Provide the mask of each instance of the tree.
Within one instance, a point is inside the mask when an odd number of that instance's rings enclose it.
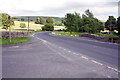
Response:
[[[86,15],[91,18],[95,18],[94,17],[93,13],[89,11],[89,10],[88,8],[85,12]]]
[[[26,24],[24,23],[20,23],[20,27],[22,28],[25,28],[26,26]]]
[[[68,13],[65,18],[63,22],[64,22],[64,24],[66,27],[68,31],[70,31],[71,34],[73,31],[73,26],[74,28],[73,24],[74,25],[73,21],[74,23],[74,14]]]
[[[5,27],[6,31],[8,28],[9,27],[9,40],[11,43],[11,27],[9,26],[13,25],[14,25],[14,21],[11,16],[6,13],[2,13],[1,16],[3,17],[0,18],[1,20],[0,21],[2,21],[2,27]]]
[[[1,15],[0,13],[1,18],[0,16],[1,25],[3,25],[0,27],[4,27],[5,29],[9,29],[7,28],[13,25],[14,25],[14,21],[11,16],[6,13],[2,13]]]
[[[40,24],[40,18],[38,17],[35,22],[35,24]]]
[[[118,35],[120,35],[120,15],[117,19],[117,27]]]
[[[82,19],[80,15],[80,14],[75,12],[74,14],[72,13],[70,13],[66,14],[65,19],[64,18],[63,22],[67,29],[70,33],[74,32],[83,31],[81,32],[95,33],[99,32],[104,29],[104,27],[101,21],[94,17],[93,13],[89,11],[89,9],[85,11],[85,14],[82,14]]]
[[[46,23],[48,24],[44,24],[46,25],[42,27],[42,30],[45,31],[53,31],[54,29],[54,28],[53,24],[49,23]]]
[[[58,26],[62,26],[63,25],[62,22],[58,21],[54,23],[56,24],[54,25]]]
[[[74,15],[74,24],[75,30],[74,31],[78,32],[80,28],[81,24],[81,19],[80,14],[75,12]]]
[[[23,17],[22,19],[21,17],[21,21],[24,21]]]
[[[45,24],[46,23],[45,19],[44,19],[40,17],[40,24]]]
[[[80,16],[81,15],[75,12],[74,14],[70,13],[66,14],[66,16],[64,20],[63,21],[63,22],[66,27],[69,32],[70,30],[70,33],[79,31],[79,27],[81,23],[80,22],[80,18],[81,20]]]
[[[54,19],[52,17],[48,17],[46,20],[46,24],[47,23],[53,24],[54,23]]]
[[[35,22],[37,24],[45,24],[46,21],[44,21],[46,20],[40,17],[38,17]]]
[[[113,32],[116,28],[117,30],[117,24],[116,20],[113,16],[109,16],[108,20],[105,22],[105,28],[111,32]]]
[[[104,27],[101,21],[94,17],[93,13],[89,11],[89,9],[84,12],[86,13],[82,15],[81,23],[82,27],[81,29],[80,27],[80,31],[83,31],[91,33],[96,33],[102,31],[100,30],[104,30]],[[84,27],[84,28],[83,29],[83,27]]]

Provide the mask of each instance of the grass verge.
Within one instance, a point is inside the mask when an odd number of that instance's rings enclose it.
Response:
[[[58,36],[71,37],[79,37],[79,35],[84,33],[86,32],[72,32],[72,34],[69,33],[71,32],[66,32],[63,31],[59,32],[53,32],[50,34]],[[107,34],[97,33],[93,35],[95,35],[104,37],[108,37],[110,39],[118,39],[119,37],[117,35],[113,34]]]
[[[12,38],[10,43],[9,38],[4,38],[0,39],[0,45],[3,45],[14,44],[26,42],[30,40],[29,37],[19,37],[15,38]]]
[[[58,36],[71,37],[79,37],[80,33],[81,34],[85,32],[71,32],[73,33],[67,32],[62,31],[60,32],[53,32],[50,34]]]
[[[107,34],[97,33],[95,34],[99,36],[108,37],[110,39],[118,39],[119,37],[117,35],[113,34]]]

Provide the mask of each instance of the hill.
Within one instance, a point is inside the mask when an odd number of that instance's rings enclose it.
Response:
[[[28,16],[13,16],[13,18],[15,21],[19,21],[23,20],[24,21],[28,21]],[[47,19],[49,17],[47,16],[29,16],[29,20],[35,22],[38,17],[43,17],[41,18]],[[55,21],[55,22],[63,20],[65,18],[59,17],[52,17]]]

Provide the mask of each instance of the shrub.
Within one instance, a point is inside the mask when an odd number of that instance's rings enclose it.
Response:
[[[20,23],[20,27],[22,28],[25,28],[26,26],[26,24],[24,23]]]
[[[54,28],[53,24],[47,23],[49,24],[47,24],[43,27],[42,28],[43,31],[53,31],[54,29]]]

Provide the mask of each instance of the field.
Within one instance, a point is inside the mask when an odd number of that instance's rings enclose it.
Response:
[[[28,22],[16,21],[14,21],[15,25],[13,26],[11,26],[11,30],[13,31],[26,30],[28,29]],[[31,30],[37,31],[42,29],[40,28],[45,25],[36,24],[33,22],[29,22],[30,31]],[[60,30],[61,29],[62,30],[66,27],[62,26],[54,26],[54,30]],[[26,28],[20,28],[19,25],[20,27],[20,23],[25,23],[26,24]],[[3,30],[0,26],[0,31],[6,31],[4,28]],[[8,31],[8,30],[7,29],[7,31]]]

